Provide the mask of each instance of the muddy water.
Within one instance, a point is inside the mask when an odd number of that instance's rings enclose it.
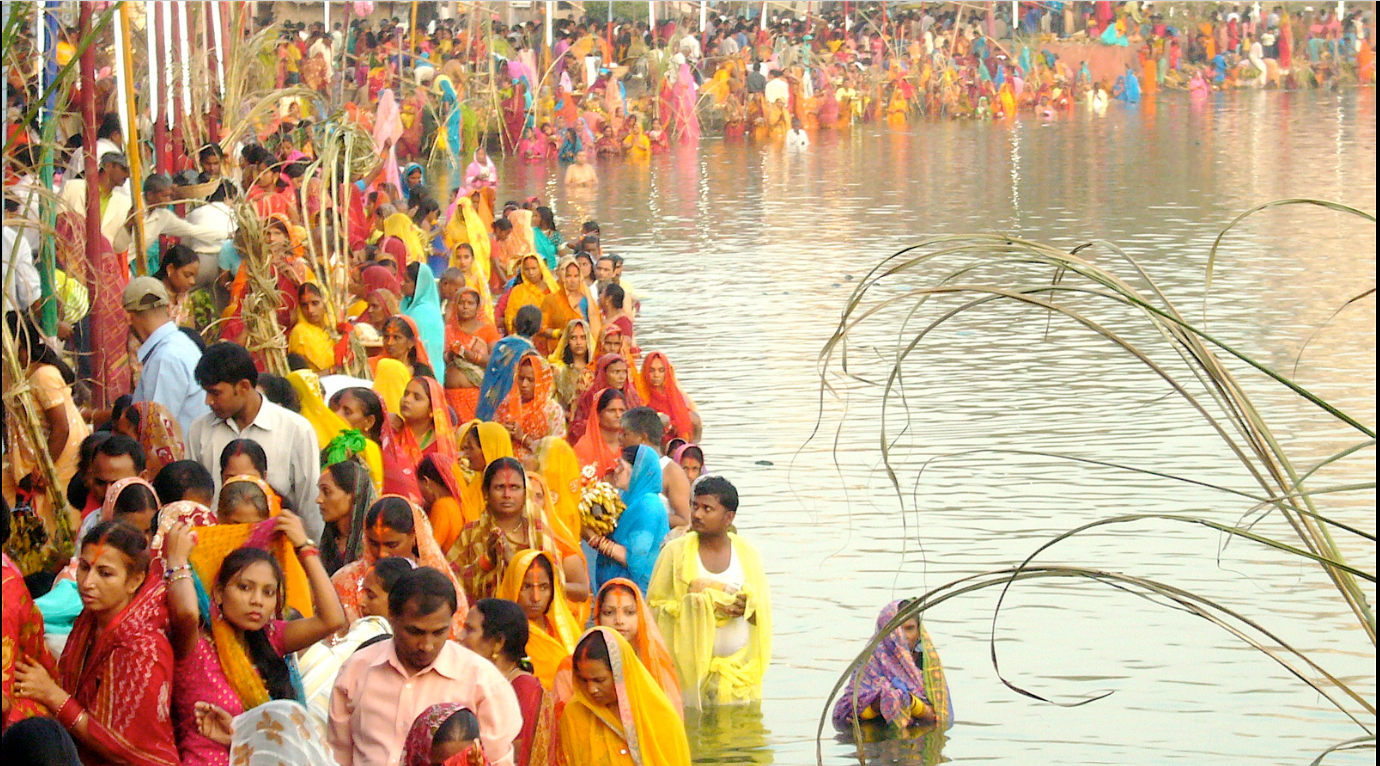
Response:
[[[1006,450],[1072,455],[1147,468],[1248,492],[1259,489],[1200,417],[1155,377],[1085,330],[1011,307],[975,312],[939,329],[906,366],[905,402],[888,405],[886,420],[904,493],[899,499],[881,468],[881,381],[898,325],[887,321],[860,329],[849,363],[862,380],[829,377],[834,389],[822,396],[817,357],[853,287],[876,261],[928,234],[1000,232],[1066,247],[1099,238],[1120,244],[1185,311],[1206,312],[1214,334],[1287,374],[1299,357],[1297,380],[1374,426],[1375,315],[1373,298],[1359,301],[1314,333],[1344,301],[1375,284],[1375,230],[1372,225],[1327,211],[1294,208],[1264,213],[1227,237],[1207,303],[1203,288],[1208,249],[1225,223],[1256,203],[1287,197],[1319,197],[1375,210],[1375,97],[1368,91],[1340,94],[1240,94],[1195,106],[1172,96],[1151,107],[1011,125],[939,123],[818,135],[807,154],[714,141],[639,165],[603,164],[597,192],[566,192],[551,166],[502,165],[502,199],[538,195],[553,201],[563,231],[592,216],[603,224],[607,246],[629,258],[627,274],[643,301],[639,345],[667,352],[708,423],[704,444],[710,468],[736,482],[744,498],[737,525],[763,551],[774,591],[774,659],[760,710],[721,711],[689,722],[697,763],[802,763],[815,761],[815,731],[825,696],[887,602],[975,573],[1012,565],[1057,533],[1097,518],[1151,511],[1193,514],[1234,523],[1253,503],[1223,491]],[[945,661],[958,722],[945,737],[868,747],[877,762],[1298,763],[1362,731],[1281,667],[1200,618],[1094,583],[1054,580],[1013,589],[994,631],[1002,672],[1010,681],[1065,704],[1112,691],[1109,697],[1080,707],[1060,707],[1021,697],[1000,684],[989,657],[996,590],[947,601],[925,622]],[[1374,699],[1374,650],[1318,569],[1269,549],[1170,522],[1141,522],[1070,540],[1040,560],[1134,574],[1195,590],[1262,622]],[[1241,369],[1280,440],[1302,466],[1362,439]],[[1374,492],[1320,498],[1323,510],[1374,531]],[[1374,481],[1374,451],[1364,451],[1321,481]],[[826,729],[821,752],[826,763],[846,763],[856,752]],[[1375,549],[1343,540],[1356,562],[1373,572]],[[1257,531],[1284,538],[1286,525],[1270,516]],[[1155,339],[1108,311],[1140,343]]]

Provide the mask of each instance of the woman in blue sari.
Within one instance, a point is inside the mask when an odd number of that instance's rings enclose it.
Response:
[[[489,422],[494,420],[498,408],[509,396],[515,381],[519,364],[523,356],[530,352],[534,352],[535,348],[529,339],[520,335],[512,335],[504,338],[496,343],[491,351],[489,361],[484,374],[475,416],[477,420]]]
[[[445,328],[437,282],[430,267],[426,263],[415,262],[408,265],[405,271],[406,277],[403,283],[404,296],[400,303],[400,312],[415,322],[422,342],[433,364],[439,364],[439,360],[444,360]],[[411,296],[406,294],[411,282]]]
[[[564,132],[564,138],[558,154],[558,158],[560,162],[565,163],[573,162],[577,153],[583,149],[583,144],[577,131],[573,128],[567,128]]]
[[[623,448],[615,480],[625,507],[612,534],[607,537],[585,530],[586,541],[598,554],[595,570],[597,579],[595,592],[611,579],[622,577],[633,581],[646,594],[662,544],[669,531],[667,509],[661,498],[662,475],[659,457],[652,448],[643,445]]]

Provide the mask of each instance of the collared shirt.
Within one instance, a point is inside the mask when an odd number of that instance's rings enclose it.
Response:
[[[3,268],[5,311],[16,310],[27,311],[41,296],[41,283],[33,252],[28,241],[14,229],[8,226],[3,228]]]
[[[446,702],[463,704],[477,714],[484,753],[493,766],[512,766],[514,759],[512,742],[523,726],[523,715],[511,685],[493,664],[455,642],[447,641],[433,664],[414,674],[408,672],[396,655],[393,639],[382,641],[355,652],[338,673],[330,704],[328,740],[339,766],[395,766],[401,762],[407,736],[416,718],[434,704]]]
[[[314,427],[303,417],[271,402],[260,394],[260,408],[254,420],[241,431],[234,419],[222,420],[210,412],[196,419],[188,431],[187,444],[190,459],[196,460],[210,471],[215,480],[218,493],[220,485],[220,455],[227,444],[236,439],[251,439],[262,447],[267,457],[268,471],[265,480],[274,488],[285,495],[303,521],[309,535],[318,539],[324,528],[316,499],[320,471],[318,442]]]
[[[211,412],[205,401],[205,393],[195,379],[195,367],[201,357],[201,352],[192,340],[180,331],[176,323],[169,321],[151,333],[139,348],[138,357],[142,366],[142,373],[131,395],[134,402],[155,401],[165,406],[177,421],[184,434],[188,433],[196,419]]]

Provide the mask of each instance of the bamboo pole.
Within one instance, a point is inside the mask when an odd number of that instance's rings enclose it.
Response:
[[[38,267],[40,277],[41,301],[38,316],[40,326],[44,335],[51,336],[56,334],[58,324],[57,303],[54,299],[55,291],[54,271],[56,267],[55,240],[49,236],[41,236]],[[36,37],[41,64],[41,90],[46,89],[56,77],[56,24],[46,11],[55,6],[54,2],[36,3]],[[44,188],[51,189],[53,185],[53,150],[56,128],[56,91],[48,101],[42,124],[43,142],[39,172]],[[46,230],[51,231],[55,225],[57,212],[51,200],[39,198],[41,216]]]
[[[85,249],[90,272],[97,277],[104,272],[97,264],[106,254],[102,252],[102,242],[98,162],[95,153],[97,129],[95,107],[95,45],[86,45],[80,54],[80,110],[83,127],[83,145],[88,148],[83,153],[86,184]],[[113,360],[105,358],[105,351],[114,347],[113,339],[105,337],[107,323],[93,320],[92,327],[93,370],[93,397],[97,406],[105,406],[111,398],[105,388],[109,378],[104,374],[113,364]],[[91,32],[94,4],[82,3],[79,8],[79,38],[85,40]],[[92,305],[98,313],[101,309],[101,305]]]
[[[136,274],[144,275],[146,271],[146,260],[144,202],[142,193],[143,163],[139,135],[137,104],[133,86],[135,79],[131,33],[128,4],[122,3],[115,18],[116,30],[115,51],[119,72],[118,85],[125,112],[134,116],[122,124],[127,145],[126,152],[130,167],[132,189],[137,193],[132,194],[134,218],[133,246],[137,255],[135,259]]]

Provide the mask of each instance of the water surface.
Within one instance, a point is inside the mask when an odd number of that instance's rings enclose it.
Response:
[[[938,122],[820,134],[804,156],[751,144],[713,141],[641,164],[602,164],[598,191],[566,193],[554,168],[510,162],[501,167],[503,196],[551,199],[564,232],[588,217],[601,221],[607,247],[628,257],[627,275],[643,300],[639,345],[667,352],[708,423],[704,444],[710,469],[734,480],[743,495],[737,525],[763,552],[773,590],[775,652],[761,708],[691,716],[691,744],[700,763],[812,763],[823,698],[871,630],[881,605],[967,575],[1015,564],[1056,533],[1099,518],[1149,511],[1195,514],[1233,523],[1252,503],[1182,483],[989,449],[1068,454],[1133,465],[1250,491],[1258,489],[1206,424],[1159,380],[1086,331],[1026,310],[1000,308],[971,315],[939,330],[906,367],[907,412],[894,402],[887,410],[897,464],[906,493],[902,505],[881,468],[879,388],[834,377],[835,391],[821,397],[817,357],[854,285],[876,261],[928,235],[997,232],[1067,247],[1102,238],[1126,248],[1180,307],[1201,314],[1208,249],[1222,227],[1253,204],[1286,197],[1319,197],[1375,211],[1375,97],[1367,92],[1227,95],[1198,106],[1170,94],[1157,105],[1010,124]],[[1296,764],[1361,731],[1280,666],[1203,620],[1100,585],[1060,580],[1013,589],[995,632],[1003,674],[1036,693],[1068,703],[1111,690],[1111,697],[1080,707],[1058,707],[1019,696],[1001,685],[988,658],[995,590],[949,601],[928,614],[927,626],[946,664],[958,720],[944,741],[870,747],[876,762],[931,763],[940,757],[962,762]],[[1287,374],[1311,335],[1297,372],[1299,382],[1374,425],[1375,318],[1373,297],[1353,305],[1313,335],[1339,306],[1375,283],[1375,232],[1372,225],[1323,210],[1294,208],[1262,214],[1226,239],[1206,310],[1213,333]],[[1154,578],[1202,593],[1261,621],[1374,699],[1374,650],[1317,568],[1241,540],[1228,545],[1207,529],[1143,521],[1069,541],[1041,559]],[[1246,379],[1279,438],[1303,466],[1360,439],[1256,376]],[[854,372],[879,381],[898,325],[865,328],[849,352]],[[1374,491],[1327,497],[1323,509],[1374,532]],[[1373,450],[1319,481],[1374,481]],[[826,729],[824,761],[846,764],[856,752]],[[1354,561],[1374,572],[1375,547],[1350,546]],[[1274,516],[1257,529],[1282,538],[1288,529]],[[1328,763],[1372,762],[1365,754],[1330,758]]]

